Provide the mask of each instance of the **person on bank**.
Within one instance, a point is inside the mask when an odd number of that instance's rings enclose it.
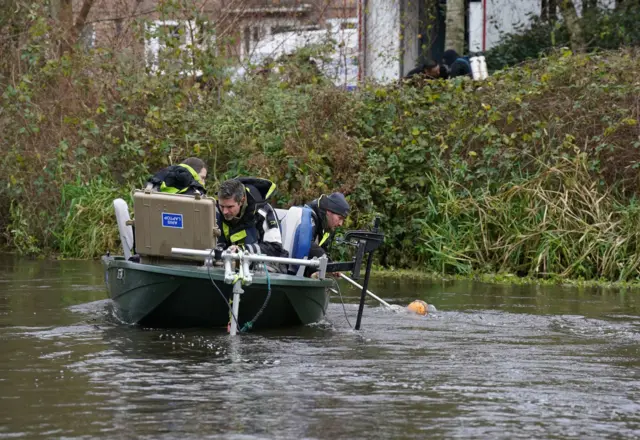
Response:
[[[147,188],[156,191],[173,194],[178,194],[193,195],[198,194],[203,195],[207,193],[204,184],[207,174],[206,164],[200,159],[195,157],[191,157],[186,159],[178,165],[172,165],[163,169],[147,180]]]
[[[429,80],[444,79],[448,79],[448,70],[446,66],[437,62],[433,60],[428,60],[425,62],[420,64],[415,68],[408,72],[404,79],[407,80],[422,79]]]
[[[350,211],[350,207],[344,195],[339,192],[335,192],[329,195],[322,195],[304,206],[311,209],[312,235],[312,242],[309,254],[309,258],[320,257],[327,254],[333,241],[336,230],[338,227],[342,226]]]
[[[456,51],[452,49],[446,50],[443,55],[443,63],[448,71],[448,77],[453,78],[461,76],[467,76],[473,78],[471,66],[468,60],[464,57],[460,57]]]
[[[243,177],[228,180],[222,183],[218,192],[217,211],[217,223],[222,233],[218,240],[218,248],[223,250],[236,251],[241,248],[253,253],[259,253],[270,256],[287,257],[289,253],[282,247],[282,239],[278,220],[275,211],[268,202],[268,198],[275,192],[276,185],[269,180],[250,177]]]

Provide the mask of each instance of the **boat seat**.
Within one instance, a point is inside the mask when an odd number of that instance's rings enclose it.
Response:
[[[133,229],[130,223],[130,216],[127,203],[123,199],[119,198],[113,201],[114,208],[124,257],[127,261],[132,256],[132,252],[134,248],[134,236]]]
[[[283,244],[283,248],[287,250],[291,258],[296,258],[303,259],[308,257],[312,241],[312,232],[311,209],[306,207],[292,207],[288,210],[282,209],[275,209],[280,224]],[[289,269],[297,270],[297,266]]]

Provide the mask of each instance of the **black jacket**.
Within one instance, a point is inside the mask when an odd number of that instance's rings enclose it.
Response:
[[[323,255],[329,252],[332,241],[335,233],[327,230],[326,209],[323,202],[324,195],[320,198],[313,201],[305,205],[312,210],[312,243],[311,247],[310,258]]]
[[[472,73],[471,68],[469,62],[462,58],[458,58],[451,64],[449,72],[449,77],[454,78],[460,76],[468,76],[472,78]]]
[[[472,74],[471,67],[469,62],[466,58],[460,57],[456,51],[452,49],[446,50],[443,55],[443,62],[446,66],[449,74],[449,78],[454,78],[460,76],[468,76],[472,78]]]
[[[195,172],[192,168],[181,164],[179,165],[173,165],[163,169],[147,180],[148,183],[152,184],[155,189],[161,192],[190,195],[199,194],[203,195],[206,194],[206,190],[202,184],[197,180]]]
[[[449,75],[447,66],[441,63],[440,64],[440,75],[436,78],[426,75],[425,67],[423,64],[419,65],[407,73],[404,78],[406,80],[418,79],[427,80],[444,79],[448,79]]]
[[[253,253],[260,253],[271,256],[289,256],[282,246],[282,240],[276,213],[266,199],[275,191],[275,186],[270,180],[249,177],[237,178],[246,188],[246,202],[242,208],[240,218],[231,222],[226,221],[218,208],[217,215],[217,222],[223,234],[218,238],[218,247],[225,249],[232,245],[241,245]]]

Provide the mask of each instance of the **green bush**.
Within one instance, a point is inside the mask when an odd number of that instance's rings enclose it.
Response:
[[[494,254],[488,257],[477,252],[498,236],[478,234],[488,220],[472,207],[488,198],[502,194],[512,186],[523,185],[567,160],[580,162],[594,183],[590,190],[595,193],[610,191],[606,196],[627,201],[637,189],[639,152],[637,98],[638,86],[633,79],[636,61],[632,53],[597,56],[576,56],[564,53],[498,74],[480,86],[468,81],[449,81],[422,89],[402,88],[372,90],[363,96],[363,118],[372,132],[361,138],[367,150],[367,167],[362,171],[356,196],[360,204],[383,213],[387,227],[387,245],[383,251],[385,264],[403,266],[417,264],[435,270],[466,272],[473,270],[522,270],[528,263],[496,264]],[[498,210],[506,222],[521,223],[528,219],[528,212],[510,199],[486,210]],[[564,260],[546,272],[565,273]],[[511,261],[511,250],[502,247],[504,259]],[[533,251],[527,250],[528,259],[535,259]]]
[[[534,16],[529,27],[522,26],[518,28],[512,33],[503,35],[501,43],[493,48],[487,51],[486,56],[487,66],[490,71],[498,70],[508,66],[513,66],[527,60],[536,59],[541,56],[547,55],[555,48],[570,46],[569,34],[565,25],[561,22],[553,22],[542,20],[538,17]]]
[[[209,165],[208,188],[213,191],[220,180],[241,174],[269,177],[278,184],[277,206],[299,204],[336,189],[347,193],[354,208],[346,226],[363,226],[380,214],[387,238],[378,258],[385,266],[418,268],[447,273],[497,272],[629,280],[640,276],[636,254],[638,209],[635,195],[639,183],[636,169],[640,165],[638,56],[631,50],[577,56],[566,50],[498,73],[482,83],[461,79],[430,83],[423,86],[366,84],[357,92],[346,92],[327,83],[308,63],[309,53],[282,61],[276,71],[262,71],[234,84],[218,75],[211,91],[174,72],[151,76],[127,58],[105,50],[48,58],[46,42],[35,38],[19,51],[32,55],[3,63],[0,124],[1,174],[0,201],[9,213],[0,216],[0,227],[8,247],[24,253],[54,252],[66,257],[89,258],[117,247],[118,237],[110,200],[127,195],[157,169],[188,156],[201,156]],[[12,66],[15,74],[9,82],[7,69]],[[218,62],[215,58],[202,58],[212,65]]]
[[[503,35],[502,43],[486,52],[486,56],[488,68],[492,71],[498,70],[508,66],[513,66],[525,61],[547,55],[555,49],[571,46],[568,30],[563,21],[549,21],[533,16],[530,25],[518,27],[513,33]],[[579,21],[589,50],[593,51],[602,50],[608,50],[640,45],[640,7],[631,5],[613,10],[607,9],[597,9],[582,16]]]

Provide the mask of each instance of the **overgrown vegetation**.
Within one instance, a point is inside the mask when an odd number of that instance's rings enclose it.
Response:
[[[538,16],[533,16],[531,23],[523,24],[512,33],[504,36],[501,43],[487,52],[486,57],[489,69],[493,71],[508,66],[513,66],[527,60],[536,59],[542,55],[547,55],[560,48],[571,46],[570,34],[564,21],[549,17],[542,18]],[[626,1],[614,9],[604,8],[595,8],[584,12],[579,21],[587,51],[608,50],[640,45],[640,4],[635,1]]]
[[[0,160],[0,226],[6,247],[28,254],[57,253],[65,257],[94,257],[119,245],[110,200],[126,196],[157,168],[194,154],[206,160],[210,167],[208,187],[213,189],[220,180],[240,174],[270,177],[280,186],[276,205],[298,204],[337,189],[346,192],[355,208],[347,226],[363,226],[381,215],[387,238],[379,262],[386,267],[406,267],[452,274],[508,272],[522,275],[632,281],[639,278],[638,237],[640,214],[636,198],[640,160],[640,93],[638,53],[630,50],[579,56],[566,50],[497,74],[481,84],[461,79],[418,86],[365,86],[356,92],[343,92],[317,77],[317,71],[309,66],[309,53],[282,61],[276,68],[233,84],[218,75],[211,90],[168,70],[162,75],[150,74],[129,59],[104,50],[51,56],[43,31],[47,26],[34,15],[28,26],[30,37],[10,51],[12,58],[2,60],[0,122],[2,156]]]

